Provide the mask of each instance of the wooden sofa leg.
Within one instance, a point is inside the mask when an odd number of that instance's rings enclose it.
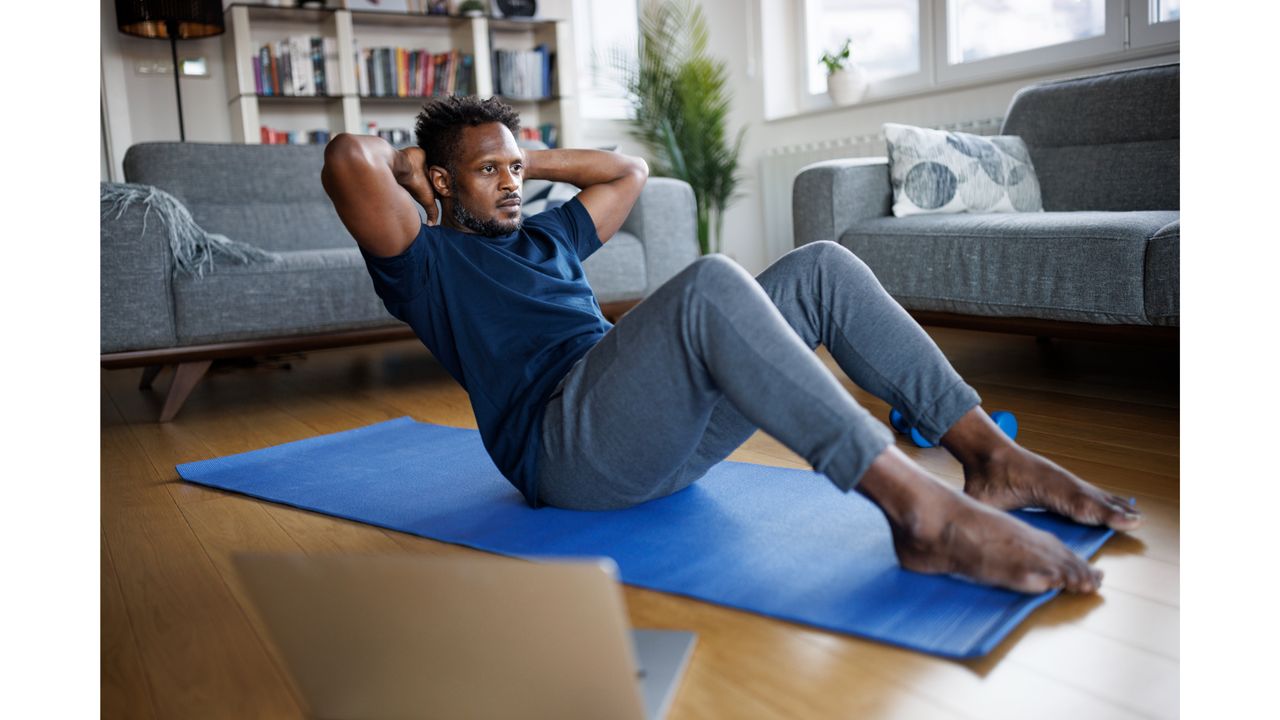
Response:
[[[212,364],[211,360],[181,363],[177,366],[174,378],[170,386],[159,420],[161,422],[168,422],[174,418],[194,388],[202,378]]]
[[[139,385],[139,390],[146,390],[151,389],[154,380],[163,369],[164,365],[152,365],[145,368],[141,377]]]

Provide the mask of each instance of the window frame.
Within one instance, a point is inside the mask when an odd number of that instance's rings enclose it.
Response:
[[[1129,31],[1128,46],[1135,48],[1142,48],[1180,42],[1180,20],[1158,22],[1153,18],[1152,0],[1130,0],[1126,5],[1146,4],[1146,13],[1134,14],[1132,7],[1127,8],[1127,18]]]
[[[915,73],[870,83],[865,98],[854,107],[879,100],[921,95],[949,89],[1132,59],[1149,55],[1178,52],[1180,39],[1179,21],[1155,22],[1151,20],[1151,0],[1106,0],[1104,14],[1106,25],[1102,35],[953,65],[948,61],[950,43],[947,0],[917,0],[919,6],[920,70]],[[791,58],[793,85],[792,111],[768,119],[774,119],[836,108],[826,92],[812,93],[808,92],[808,57],[794,57],[809,54],[809,20],[817,0],[797,0],[800,10],[793,41],[798,49]]]

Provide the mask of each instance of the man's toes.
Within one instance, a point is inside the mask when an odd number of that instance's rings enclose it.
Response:
[[[1096,592],[1100,587],[1102,575],[1101,571],[1091,566],[1088,562],[1076,555],[1072,554],[1069,560],[1069,573],[1074,580],[1068,584],[1067,590],[1073,593],[1086,594]]]
[[[1077,493],[1067,504],[1063,514],[1082,524],[1096,526],[1104,525],[1117,530],[1131,530],[1141,526],[1143,519],[1141,513],[1116,497],[1088,492]]]
[[[1022,572],[1011,579],[1010,587],[1020,592],[1032,594],[1039,594],[1055,588],[1061,588],[1067,583],[1061,572],[1048,569],[1031,569]]]
[[[1142,513],[1135,508],[1130,506],[1128,502],[1113,496],[1107,505],[1107,512],[1105,524],[1111,528],[1117,530],[1126,531],[1135,529],[1141,526],[1145,520]]]
[[[1084,575],[1076,564],[1068,561],[1063,565],[1063,573],[1065,577],[1064,589],[1070,592],[1077,592],[1084,579]]]

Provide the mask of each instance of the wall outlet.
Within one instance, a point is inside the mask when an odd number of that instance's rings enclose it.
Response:
[[[135,66],[135,72],[139,75],[168,75],[172,73],[172,65],[171,61],[144,60],[138,62]]]
[[[150,76],[167,76],[172,74],[172,62],[168,60],[144,60],[136,63],[135,68],[136,74]],[[205,57],[180,57],[179,61],[183,77],[209,77],[210,73]]]

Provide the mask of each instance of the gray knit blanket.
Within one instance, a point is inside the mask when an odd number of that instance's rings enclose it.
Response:
[[[276,261],[280,256],[247,243],[232,240],[222,235],[207,232],[196,223],[184,205],[169,193],[149,185],[103,182],[101,186],[102,220],[117,219],[134,203],[140,203],[144,208],[142,233],[145,233],[148,220],[154,211],[166,231],[177,270],[200,277],[215,269],[215,259],[222,259],[239,264]]]

